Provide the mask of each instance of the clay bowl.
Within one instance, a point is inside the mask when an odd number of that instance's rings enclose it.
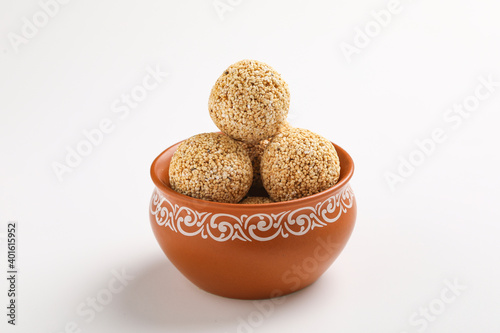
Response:
[[[185,277],[201,289],[220,296],[242,299],[262,299],[285,295],[303,288],[315,282],[333,262],[344,248],[352,232],[356,217],[356,203],[354,195],[349,185],[354,169],[353,161],[346,151],[335,144],[341,163],[340,180],[334,187],[311,196],[285,202],[255,205],[230,204],[213,202],[192,198],[173,191],[169,184],[169,165],[172,156],[180,143],[167,149],[154,160],[151,167],[151,175],[155,186],[150,205],[150,221],[155,236],[160,246],[169,259]]]

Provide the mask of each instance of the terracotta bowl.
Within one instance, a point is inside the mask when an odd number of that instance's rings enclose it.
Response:
[[[341,163],[340,181],[332,188],[308,197],[285,202],[255,205],[230,204],[213,202],[191,198],[173,191],[169,184],[169,165],[172,156],[180,143],[167,149],[154,160],[151,167],[151,176],[156,187],[153,193],[150,205],[150,222],[157,241],[168,258],[186,278],[205,291],[222,296],[241,299],[262,299],[285,295],[303,288],[315,282],[333,262],[344,248],[352,232],[356,217],[356,203],[354,195],[349,185],[354,169],[353,161],[346,151],[335,144]]]

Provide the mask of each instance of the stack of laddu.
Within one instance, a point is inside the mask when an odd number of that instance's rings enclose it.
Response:
[[[340,165],[337,153],[331,142],[319,135],[308,130],[291,127],[286,120],[290,103],[290,94],[288,86],[279,73],[267,64],[253,60],[242,60],[228,67],[217,80],[211,92],[208,105],[211,118],[222,133],[205,133],[196,135],[182,142],[172,157],[169,172],[170,184],[173,190],[192,197],[205,200],[228,203],[261,204],[297,199],[317,193],[330,188],[338,182],[340,171]],[[261,196],[247,196],[249,192],[266,193]]]

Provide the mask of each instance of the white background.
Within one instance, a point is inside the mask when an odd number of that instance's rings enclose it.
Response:
[[[0,0],[0,232],[5,234],[7,220],[18,220],[19,262],[18,326],[6,325],[7,283],[0,273],[1,332],[63,332],[68,322],[75,322],[82,332],[237,332],[241,320],[249,320],[253,332],[491,332],[500,332],[500,274],[499,153],[500,86],[458,125],[443,119],[448,109],[474,95],[480,76],[500,81],[500,26],[498,1],[445,1],[401,0],[400,12],[348,61],[339,47],[345,42],[353,45],[357,27],[361,29],[374,20],[371,13],[386,8],[389,1],[296,1],[232,0],[231,10],[219,16],[212,1],[73,1],[60,7],[57,14],[15,50],[8,33],[22,34],[23,17],[31,19],[41,8],[36,0]],[[318,132],[348,150],[357,165],[351,185],[358,199],[359,212],[354,234],[340,257],[316,284],[283,300],[262,313],[257,302],[232,300],[210,295],[193,286],[170,264],[155,241],[148,220],[148,204],[153,186],[149,174],[150,163],[159,153],[172,144],[197,133],[217,130],[211,121],[206,107],[212,84],[228,65],[245,58],[264,60],[280,72],[291,88],[291,124]],[[64,163],[68,147],[74,149],[84,138],[82,132],[96,128],[102,119],[110,118],[115,127],[83,161],[59,181],[52,168],[54,162]],[[385,177],[418,149],[414,141],[428,139],[435,128],[442,128],[448,139],[438,144],[425,160],[392,191]],[[123,119],[111,110],[112,103],[141,83],[148,66],[168,72],[168,77]],[[135,279],[89,322],[75,311],[80,304],[102,291],[113,277],[113,271],[125,269]],[[446,292],[446,280],[466,287],[443,309],[439,309],[441,293]],[[425,325],[410,322],[413,315],[431,305],[442,311]],[[0,269],[6,270],[5,237],[1,246]]]

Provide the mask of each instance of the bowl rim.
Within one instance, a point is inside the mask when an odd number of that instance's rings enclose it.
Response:
[[[287,201],[259,204],[224,203],[200,199],[188,196],[174,191],[171,187],[166,185],[159,177],[156,172],[159,160],[167,153],[185,140],[181,140],[162,151],[153,161],[150,168],[150,175],[157,190],[173,197],[178,197],[184,200],[188,200],[193,202],[193,205],[198,204],[214,206],[221,209],[228,208],[234,209],[238,207],[245,209],[251,209],[261,207],[278,207],[295,206],[318,200],[331,193],[332,195],[347,185],[353,175],[355,166],[352,158],[345,149],[330,141],[334,146],[338,154],[340,153],[350,162],[346,164],[351,167],[346,170],[344,174],[335,185],[323,191],[304,197]]]

